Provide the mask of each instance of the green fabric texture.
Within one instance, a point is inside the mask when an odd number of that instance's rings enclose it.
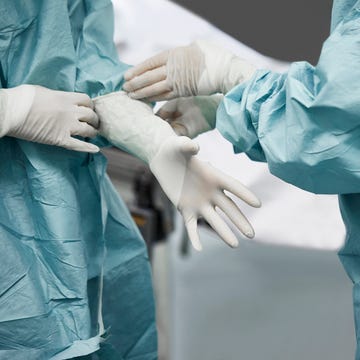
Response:
[[[157,345],[153,295],[150,269],[145,244],[127,209],[106,174],[106,160],[103,155],[80,153],[7,137],[0,139],[0,249],[0,359],[31,360],[72,358],[89,354],[99,349],[92,357],[99,359],[148,360],[157,359]],[[113,41],[113,8],[110,0],[5,0],[0,2],[0,87],[7,88],[23,84],[35,84],[58,90],[83,92],[93,97],[121,89],[124,71],[129,67],[119,61]],[[94,140],[98,145],[106,145],[106,141],[100,137]],[[102,321],[105,332],[100,340],[99,333]]]

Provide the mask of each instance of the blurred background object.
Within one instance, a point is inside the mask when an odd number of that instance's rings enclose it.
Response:
[[[131,210],[148,244],[152,259],[157,304],[159,336],[159,360],[237,360],[242,359],[261,360],[265,359],[284,360],[310,359],[323,360],[353,359],[355,345],[352,314],[351,285],[341,266],[335,251],[343,243],[344,231],[335,196],[316,196],[285,183],[269,174],[266,164],[251,162],[245,155],[234,155],[231,146],[215,130],[196,139],[201,147],[200,156],[225,172],[240,179],[262,199],[263,208],[255,209],[239,204],[254,226],[256,233],[255,240],[248,241],[241,239],[239,249],[232,250],[221,243],[206,225],[201,226],[201,237],[205,251],[197,253],[187,246],[185,232],[180,218],[169,205],[141,162],[115,149],[106,150],[111,178]],[[262,1],[218,2],[179,0],[178,2],[214,23],[218,28],[191,12],[168,0],[114,0],[115,12],[115,40],[121,60],[132,65],[164,49],[187,44],[196,39],[207,39],[218,43],[260,67],[286,72],[289,60],[308,60],[315,64],[330,25],[331,2]]]
[[[211,231],[203,228],[200,235],[206,240],[206,248],[201,254],[190,250],[190,254],[186,257],[179,256],[178,247],[182,237],[174,233],[170,243],[170,280],[171,332],[169,357],[163,359],[180,360],[196,360],[200,359],[219,360],[302,360],[306,359],[323,360],[354,360],[355,338],[352,317],[351,285],[334,253],[314,250],[264,244],[243,240],[235,252],[222,245]]]
[[[298,1],[292,0],[274,0],[270,1],[260,0],[243,0],[239,1],[231,0],[214,1],[200,0],[176,0],[177,3],[198,14],[226,33],[250,47],[268,56],[285,61],[299,61],[306,60],[316,65],[322,44],[329,34],[332,3],[332,0],[313,1],[309,0]]]

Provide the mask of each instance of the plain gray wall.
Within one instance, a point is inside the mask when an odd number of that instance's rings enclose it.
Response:
[[[332,0],[228,0],[175,0],[180,4],[205,18],[222,30],[244,43],[264,54],[281,60],[296,61],[306,60],[315,65],[318,59],[323,41],[329,35]]]

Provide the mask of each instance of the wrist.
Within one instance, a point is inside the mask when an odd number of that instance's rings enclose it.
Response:
[[[0,125],[0,137],[12,134],[15,130],[21,126],[27,117],[29,113],[34,100],[35,94],[35,87],[32,85],[22,85],[17,87],[6,89],[0,90],[0,119],[1,117]]]
[[[167,195],[171,202],[178,208],[180,198],[187,173],[188,166],[190,158],[198,153],[199,147],[197,143],[184,136],[176,136],[174,137],[168,137],[163,143],[149,163],[151,171],[157,179],[163,190]]]
[[[168,123],[157,116],[153,115],[146,120],[152,125],[151,134],[148,143],[143,145],[141,151],[141,158],[149,165],[152,161],[166,146],[163,146],[173,142],[177,135]]]
[[[206,41],[198,41],[193,44],[199,48],[204,57],[204,70],[199,79],[198,88],[198,95],[209,95],[217,93],[225,94],[235,86],[249,79],[255,71],[255,67],[246,61],[243,60],[231,52]]]
[[[249,80],[252,77],[256,70],[255,66],[248,62],[234,55],[229,61],[228,65],[226,68],[227,70],[222,79],[221,86],[221,93],[225,94],[229,92],[233,88],[238,85]]]
[[[186,121],[187,132],[186,136],[193,138],[203,133],[214,129],[216,125],[216,115],[217,109],[224,95],[218,94],[208,96],[198,96],[193,98],[194,108],[192,112],[187,115],[191,117],[190,121]]]
[[[204,59],[204,69],[199,79],[198,86],[198,90],[197,95],[203,95],[207,96],[221,92],[223,79],[225,75],[231,59],[233,55],[228,51],[218,47],[210,42],[206,41],[197,41],[193,44],[198,47],[203,55]]]

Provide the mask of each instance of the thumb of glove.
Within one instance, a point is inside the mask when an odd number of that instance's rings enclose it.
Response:
[[[181,136],[179,139],[181,152],[185,155],[192,156],[192,155],[196,155],[199,151],[200,149],[198,144],[189,138],[184,136]]]

